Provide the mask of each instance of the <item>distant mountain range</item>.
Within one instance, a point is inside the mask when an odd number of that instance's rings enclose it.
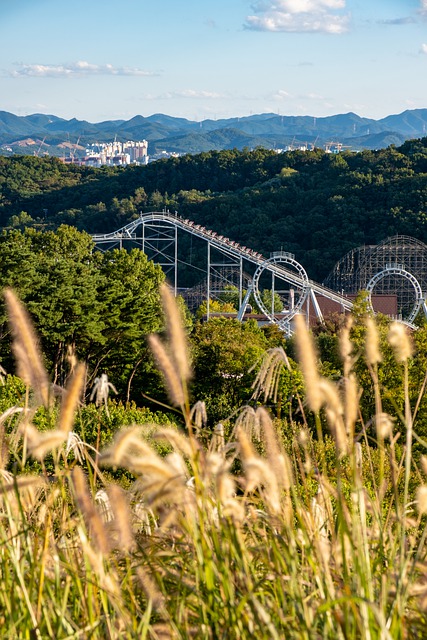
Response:
[[[427,136],[427,109],[415,109],[378,120],[360,117],[353,112],[320,118],[311,116],[282,116],[271,113],[217,120],[192,121],[160,114],[145,117],[138,115],[129,120],[116,120],[92,123],[75,119],[67,120],[53,115],[35,114],[27,116],[19,116],[0,110],[0,155],[25,154],[65,156],[71,154],[82,154],[88,144],[99,142],[135,140],[146,139],[149,143],[149,155],[153,156],[164,151],[182,153],[197,153],[210,150],[254,148],[258,146],[269,148],[323,147],[337,142],[345,149],[355,150],[384,148],[391,144],[400,145],[407,139]]]

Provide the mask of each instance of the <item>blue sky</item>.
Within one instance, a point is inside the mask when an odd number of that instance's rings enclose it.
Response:
[[[311,115],[317,117],[353,111],[360,115],[377,119],[406,109],[427,108],[427,0],[180,0],[0,0],[0,109],[20,115],[44,113],[96,122],[111,119],[128,119],[138,114],[146,116],[159,112],[193,120],[239,116],[268,112],[284,115]]]

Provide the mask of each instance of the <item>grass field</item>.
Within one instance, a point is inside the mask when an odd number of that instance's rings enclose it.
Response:
[[[171,404],[181,410],[183,428],[156,426],[155,438],[146,439],[147,425],[131,425],[119,431],[108,449],[98,452],[88,447],[74,434],[73,427],[84,385],[85,367],[78,364],[59,399],[56,424],[46,431],[37,430],[32,421],[39,405],[52,412],[52,394],[33,330],[23,307],[10,290],[5,293],[19,375],[29,387],[24,405],[10,408],[1,416],[0,467],[0,638],[187,639],[398,639],[427,637],[427,560],[426,556],[427,458],[414,462],[412,446],[414,427],[407,386],[407,369],[413,346],[402,325],[392,324],[388,337],[403,371],[405,401],[404,430],[396,434],[393,417],[383,413],[376,368],[381,358],[375,322],[367,320],[366,357],[375,391],[376,411],[369,426],[361,422],[358,404],[360,390],[353,372],[353,350],[349,322],[340,337],[344,376],[337,384],[319,376],[311,338],[301,317],[296,320],[296,340],[305,386],[300,422],[274,420],[260,402],[244,409],[234,422],[206,432],[203,404],[189,405],[187,387],[192,379],[185,338],[173,299],[165,287],[162,294],[167,322],[167,341],[152,336],[149,343],[166,383]],[[274,394],[277,373],[290,364],[281,348],[268,352],[254,383],[254,394],[265,401]],[[133,482],[112,481],[120,468],[132,473]]]

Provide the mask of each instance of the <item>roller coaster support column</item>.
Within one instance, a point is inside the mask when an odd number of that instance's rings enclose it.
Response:
[[[247,308],[250,296],[251,295],[253,290],[252,285],[249,285],[249,286],[242,303],[240,305],[237,317],[237,320],[241,322],[245,313],[246,309]]]
[[[243,289],[243,261],[242,256],[240,256],[239,265],[239,310],[242,305]]]
[[[206,314],[207,320],[209,320],[210,314],[210,306],[211,284],[211,246],[209,242],[207,244],[207,307]]]
[[[178,228],[179,227],[175,226],[175,241],[174,262],[174,294],[177,298],[178,280],[178,232]]]
[[[309,292],[311,303],[312,301],[313,306],[316,316],[321,323],[325,322],[324,321],[323,315],[320,308],[318,301],[314,292],[312,288],[310,288]]]

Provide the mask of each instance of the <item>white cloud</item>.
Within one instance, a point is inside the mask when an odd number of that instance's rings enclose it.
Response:
[[[185,89],[175,91],[167,92],[157,96],[151,95],[146,95],[144,99],[155,100],[164,100],[180,98],[189,99],[215,99],[227,97],[223,94],[217,93],[217,92],[201,90]]]
[[[325,97],[319,94],[312,92],[305,94],[294,95],[282,89],[275,92],[271,97],[276,100],[292,100],[294,99],[310,101],[324,101]]]
[[[405,17],[392,19],[378,20],[377,22],[378,24],[396,26],[403,26],[409,24],[415,24],[417,21],[415,17],[411,16],[407,16]]]
[[[79,61],[71,63],[55,65],[33,64],[22,64],[15,70],[9,74],[13,77],[50,77],[55,78],[66,77],[70,78],[97,75],[132,76],[152,76],[157,74],[137,68],[127,67],[116,67],[110,64],[99,65],[90,63],[86,61]]]
[[[421,47],[420,52],[426,54],[427,54],[427,44],[422,44]]]
[[[284,90],[280,89],[280,90],[273,94],[272,98],[275,100],[284,100],[293,98],[294,96],[288,92]]]
[[[247,29],[264,31],[283,32],[322,32],[330,34],[340,34],[348,31],[349,16],[339,12],[345,8],[345,0],[261,0],[252,5],[255,15],[247,16],[245,25]]]

